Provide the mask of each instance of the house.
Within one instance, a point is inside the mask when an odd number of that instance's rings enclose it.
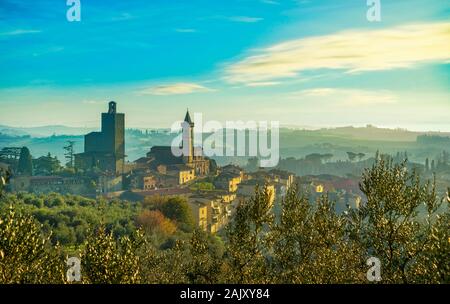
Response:
[[[174,176],[178,178],[178,185],[182,185],[187,183],[195,179],[195,169],[186,165],[182,164],[175,164],[177,165],[173,165],[167,166],[167,175],[172,176]]]
[[[274,185],[272,184],[268,184],[266,181],[262,180],[251,179],[243,182],[239,184],[237,192],[239,198],[240,197],[246,198],[253,197],[255,194],[255,189],[258,184],[260,188],[260,189],[265,186],[266,186],[268,191],[270,204],[273,205],[276,195],[276,190]]]
[[[127,183],[129,189],[135,189],[148,190],[155,189],[157,186],[157,179],[154,174],[151,173],[147,171],[139,172],[138,170],[138,172],[131,174],[128,179],[129,179],[128,184]]]
[[[189,202],[192,209],[193,207],[193,211],[196,215],[198,209],[197,204],[202,204],[202,206],[206,207],[207,231],[211,233],[216,233],[225,226],[228,222],[230,218],[232,210],[232,206],[231,202],[225,202],[220,196],[210,195],[193,195],[189,197]],[[203,225],[200,220],[199,224]],[[197,205],[191,205],[196,203]]]
[[[148,174],[150,175],[143,176],[142,179],[142,189],[144,190],[148,190],[155,189],[156,187],[156,179],[154,175]]]
[[[191,201],[191,199],[188,203],[196,225],[199,228],[204,231],[208,231],[208,206],[206,203],[195,200]]]
[[[230,192],[236,192],[238,188],[238,186],[241,182],[242,180],[242,176],[241,174],[228,172],[224,173],[223,172],[215,179],[214,184],[217,189],[221,189]]]

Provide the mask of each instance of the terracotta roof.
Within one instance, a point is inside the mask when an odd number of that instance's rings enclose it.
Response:
[[[176,195],[187,194],[191,192],[190,189],[186,188],[165,188],[163,189],[159,189],[143,191],[132,191],[133,193],[143,197],[147,196],[160,195]]]

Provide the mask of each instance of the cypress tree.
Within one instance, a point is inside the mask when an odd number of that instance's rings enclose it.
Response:
[[[32,175],[32,158],[29,149],[26,147],[22,147],[19,159],[18,166],[18,173],[24,175]]]

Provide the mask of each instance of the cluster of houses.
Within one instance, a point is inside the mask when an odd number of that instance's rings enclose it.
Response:
[[[270,204],[274,204],[295,182],[294,175],[284,171],[276,170],[248,173],[238,166],[232,164],[217,168],[216,172],[206,175],[196,176],[195,173],[193,178],[185,182],[179,179],[178,183],[161,184],[160,173],[157,171],[148,170],[146,175],[138,175],[139,183],[127,190],[115,193],[110,193],[109,195],[132,201],[141,201],[150,196],[184,196],[188,202],[197,225],[204,230],[209,232],[214,233],[224,227],[229,221],[235,209],[239,202],[254,195],[255,187],[258,185],[262,187],[266,185],[269,196],[268,199]],[[211,186],[204,189],[197,187],[198,184]]]

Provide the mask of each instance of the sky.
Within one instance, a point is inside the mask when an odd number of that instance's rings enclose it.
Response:
[[[450,131],[450,1],[410,0],[381,0],[381,22],[368,22],[366,15],[369,8],[365,0],[237,0],[215,1],[208,0],[172,1],[163,0],[107,1],[81,0],[81,21],[68,22],[66,14],[69,7],[64,0],[0,0],[0,125],[23,126],[63,125],[82,127],[99,127],[101,112],[106,112],[108,101],[115,100],[119,111],[126,114],[126,127],[153,128],[168,128],[176,121],[183,119],[187,107],[191,113],[203,113],[203,120],[279,121],[281,126],[295,126],[308,128],[370,125],[424,131]]]

